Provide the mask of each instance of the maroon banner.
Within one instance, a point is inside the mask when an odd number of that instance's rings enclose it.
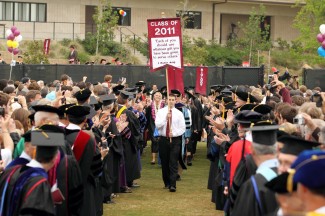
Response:
[[[50,47],[50,43],[51,39],[45,39],[44,42],[44,54],[47,55],[49,54]]]
[[[164,67],[171,66],[183,70],[183,64],[182,43],[181,26],[181,22],[180,18],[165,18],[161,19],[147,19],[148,29],[148,39],[150,59],[150,70],[155,71]]]
[[[167,85],[168,85],[169,92],[173,89],[179,90],[183,95],[184,93],[184,88],[183,73],[181,69],[179,69],[172,67],[168,67],[167,69],[168,77],[168,81]]]
[[[208,68],[206,67],[197,67],[196,70],[196,81],[195,92],[198,93],[203,94],[201,95],[206,95],[207,88],[208,72]]]

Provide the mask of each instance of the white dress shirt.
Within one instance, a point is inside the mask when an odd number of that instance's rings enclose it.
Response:
[[[172,114],[171,131],[173,135],[173,137],[177,137],[183,135],[185,132],[186,127],[185,126],[185,120],[182,112],[175,108],[172,108]],[[156,114],[155,124],[158,130],[160,136],[165,136],[166,138],[167,118],[168,110],[168,106],[158,110],[158,112]]]
[[[68,123],[70,124],[66,127],[66,129],[73,130],[81,130],[81,128],[77,125],[72,123]]]

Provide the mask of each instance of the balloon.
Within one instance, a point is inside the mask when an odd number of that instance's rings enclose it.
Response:
[[[7,43],[8,48],[9,47],[13,47],[13,41],[12,40],[8,40]]]
[[[322,43],[324,40],[323,35],[319,33],[316,38],[318,39],[316,40],[320,43]]]
[[[13,49],[14,48],[18,48],[19,47],[19,43],[17,41],[13,41],[12,44]]]
[[[10,34],[7,38],[9,40],[14,40],[15,38],[14,34]]]
[[[322,44],[321,44],[323,49],[325,49],[325,41],[323,41]]]
[[[13,52],[13,48],[9,47],[7,48],[8,52],[12,53]]]
[[[322,34],[325,34],[325,24],[321,24],[323,25],[320,25],[319,29]]]
[[[128,13],[124,12],[123,16],[124,18],[127,14]]]
[[[13,54],[16,55],[19,53],[19,49],[18,48],[14,48],[16,49],[13,49]]]
[[[318,51],[319,56],[324,57],[325,57],[325,49],[321,46],[320,46],[317,51]]]
[[[14,33],[17,29],[18,28],[14,26],[12,27],[11,28],[12,33]]]
[[[17,29],[14,33],[14,37],[15,35],[16,37],[20,35],[20,31],[18,30]]]
[[[119,14],[122,15],[123,15],[124,10],[123,12],[123,10],[119,10]]]
[[[7,37],[12,34],[14,33],[9,29],[7,30],[6,31],[6,35]]]
[[[18,42],[21,42],[23,38],[22,39],[22,35],[18,35],[14,40]]]

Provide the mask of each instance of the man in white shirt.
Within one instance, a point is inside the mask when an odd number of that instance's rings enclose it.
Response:
[[[185,120],[182,112],[175,108],[176,98],[174,94],[170,94],[168,98],[168,106],[165,107],[159,110],[156,115],[155,124],[158,130],[160,136],[158,141],[159,145],[159,150],[161,159],[162,171],[162,175],[166,190],[168,187],[170,192],[176,192],[176,180],[178,172],[178,160],[181,154],[180,155],[182,140],[182,136],[184,133],[186,128],[185,125]]]

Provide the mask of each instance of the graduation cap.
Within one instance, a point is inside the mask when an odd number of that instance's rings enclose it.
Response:
[[[120,93],[120,89],[121,91],[124,87],[124,85],[116,85],[116,86],[112,88],[113,92],[115,95],[119,95]]]
[[[222,85],[214,85],[210,86],[210,88],[211,89],[217,92],[221,92],[226,86]]]
[[[111,63],[109,62],[107,62],[106,65],[111,65]]]
[[[152,91],[152,96],[153,96],[157,93],[161,93],[161,91],[157,90],[153,92]]]
[[[24,58],[20,55],[18,55],[18,58]]]
[[[122,98],[123,99],[128,99],[133,97],[134,93],[128,92],[129,91],[120,90],[120,95]]]
[[[288,172],[284,172],[265,184],[266,187],[272,191],[276,193],[283,194],[291,193],[292,191],[296,191],[297,189],[297,184],[293,183],[291,188],[290,183],[290,173]]]
[[[241,111],[246,110],[251,110],[259,113],[264,115],[270,113],[272,111],[272,107],[269,106],[265,104],[257,104],[259,105],[253,104],[246,104],[240,107],[240,109]]]
[[[66,104],[64,105],[63,105],[58,108],[62,113],[60,116],[61,117],[65,116],[65,111],[70,107],[76,105],[74,104]]]
[[[91,95],[91,91],[87,88],[86,88],[84,89],[83,89],[75,93],[74,96],[78,101],[83,101],[87,100],[90,96]]]
[[[46,105],[38,105],[34,106],[31,108],[35,110],[35,113],[40,111],[44,112],[55,113],[59,115],[60,116],[64,115],[63,114],[59,109],[52,106]]]
[[[60,133],[64,133],[64,129],[61,127],[56,125],[50,124],[46,124],[44,125],[43,125],[37,128],[37,129],[50,132]]]
[[[73,105],[73,106],[68,107],[65,112],[67,115],[75,117],[84,117],[90,114],[90,107],[77,105]]]
[[[90,65],[90,62],[87,61],[86,63],[85,61],[85,65]],[[75,61],[72,59],[71,59],[71,60]],[[69,59],[69,61],[70,61],[70,60]]]
[[[138,88],[125,88],[124,90],[128,92],[137,93],[138,92]]]
[[[173,93],[176,97],[180,97],[181,96],[181,92],[179,90],[173,89],[171,91],[172,95]]]
[[[149,88],[145,88],[143,91],[143,94],[150,95],[150,90],[152,90],[148,87]]]
[[[27,117],[29,118],[31,122],[36,121],[34,119],[35,113],[36,112],[32,113]]]
[[[161,86],[160,92],[162,93],[166,91],[167,91],[167,86],[163,86],[162,88]]]
[[[249,124],[257,122],[261,120],[262,116],[262,114],[249,110],[244,110],[242,111],[241,111],[236,115],[234,119],[234,123]]]
[[[146,83],[143,81],[139,81],[134,85],[140,87],[145,85]]]
[[[103,106],[107,106],[111,104],[115,101],[116,101],[116,98],[114,94],[110,94],[108,95],[104,95],[100,96],[100,100]]]
[[[251,127],[249,129],[252,133],[253,142],[257,144],[270,146],[275,144],[276,143],[277,133],[279,126],[277,125],[273,125],[272,122],[267,120],[268,121],[260,121],[256,123],[252,123]]]
[[[293,178],[293,182],[296,183],[300,183],[307,187],[308,188],[314,189],[323,188],[325,187],[325,151],[319,150],[306,150],[301,153],[296,160],[291,166],[291,170],[292,169],[294,173]]]
[[[184,91],[188,98],[189,99],[193,99],[191,100],[195,99],[195,96],[188,91],[186,90]]]
[[[24,134],[21,136],[23,137],[25,142],[31,142],[31,132],[33,131],[30,130],[28,131]]]
[[[185,106],[183,103],[176,103],[175,106],[175,108],[179,109]]]
[[[98,102],[95,96],[90,96],[90,98],[89,105],[93,105],[98,104]]]
[[[219,93],[226,96],[231,96],[232,94],[231,88],[225,87],[227,88],[225,88]]]
[[[309,141],[297,137],[295,136],[285,135],[278,138],[278,142],[280,142],[284,144],[283,148],[280,151],[285,154],[295,155],[297,156],[298,155],[305,150],[311,150],[315,147],[320,145],[320,143]]]
[[[40,147],[56,147],[63,146],[65,142],[64,135],[64,133],[54,132],[53,132],[46,130],[35,130],[31,132],[31,144]],[[37,151],[39,150],[38,148]]]
[[[236,94],[237,98],[238,98],[243,101],[247,101],[247,103],[256,102],[257,102],[256,98],[253,96],[251,94],[247,88],[237,88],[237,90],[235,94]]]

